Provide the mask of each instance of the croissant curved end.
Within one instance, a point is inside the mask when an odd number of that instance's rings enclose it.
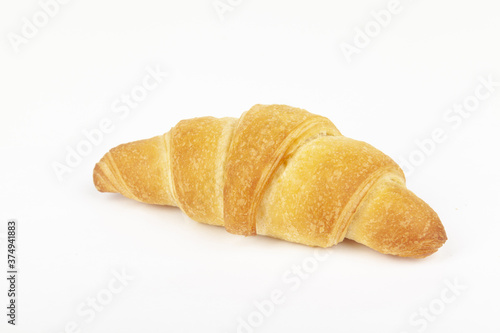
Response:
[[[96,164],[93,171],[93,181],[96,188],[99,192],[109,192],[116,193],[120,191],[114,186],[112,181],[110,180],[110,176],[113,176],[109,169],[106,165],[102,160]]]
[[[95,166],[93,173],[93,178],[94,184],[98,191],[103,192],[113,192],[120,193],[129,198],[139,201],[152,204],[172,205],[176,204],[169,189],[169,177],[166,171],[168,164],[164,146],[165,146],[163,136],[159,136],[149,139],[136,141],[120,145],[108,151]]]
[[[369,198],[362,203],[354,215],[346,237],[363,244],[379,252],[403,257],[424,258],[436,252],[447,240],[446,232],[436,212],[426,203],[405,187],[404,182],[385,179],[375,186],[369,194]]]

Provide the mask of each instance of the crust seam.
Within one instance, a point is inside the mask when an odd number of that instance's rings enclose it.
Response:
[[[400,172],[396,166],[389,165],[374,172],[365,179],[358,187],[344,207],[338,218],[337,222],[330,239],[329,244],[335,245],[343,241],[347,233],[349,225],[360,205],[373,187],[378,181],[388,174],[393,174],[397,175]]]

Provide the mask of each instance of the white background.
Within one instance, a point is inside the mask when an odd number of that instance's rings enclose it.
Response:
[[[34,16],[43,24],[39,1],[2,1],[0,8],[0,206],[0,253],[2,272],[6,270],[6,223],[9,218],[18,219],[18,332],[236,332],[242,321],[252,324],[239,332],[500,332],[500,242],[498,129],[500,124],[500,6],[497,0],[457,1],[403,0],[384,28],[376,24],[371,13],[388,7],[389,1],[296,1],[232,0],[231,11],[219,14],[211,1],[118,1],[74,0],[60,6],[56,14],[17,47],[11,41]],[[108,149],[122,143],[165,133],[181,119],[208,115],[237,117],[255,104],[285,103],[329,117],[344,135],[368,142],[400,162],[411,159],[416,165],[412,171],[407,168],[408,187],[429,203],[441,217],[450,240],[435,254],[424,260],[402,259],[378,253],[348,240],[328,251],[315,252],[313,248],[258,236],[245,238],[187,219],[178,208],[151,206],[95,190],[92,180],[92,167]],[[113,104],[141,84],[149,68],[168,72],[166,79],[129,113],[113,113]],[[83,131],[92,131],[107,117],[114,128],[91,146],[91,151],[59,180],[52,166],[65,163],[68,152],[86,140]],[[489,95],[464,117],[452,112],[454,104],[474,103],[476,88]],[[7,283],[0,278],[1,332],[6,332]],[[133,278],[116,293],[110,293],[108,285],[119,286],[113,275],[123,271]],[[491,93],[480,87],[480,77],[497,82]],[[87,305],[89,299],[99,297],[105,304],[98,312]],[[349,62],[340,46],[360,46]],[[357,29],[374,28],[365,47]],[[268,305],[273,289],[283,294],[280,304]],[[428,144],[434,130],[445,133],[442,142]],[[308,273],[300,278],[291,270],[304,265]],[[263,315],[254,303],[267,304]],[[314,254],[329,257],[319,262]],[[459,290],[450,289],[449,284],[459,284]],[[421,149],[416,142],[427,142]]]

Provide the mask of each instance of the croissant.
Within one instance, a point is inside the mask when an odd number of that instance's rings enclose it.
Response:
[[[423,258],[437,251],[448,238],[437,214],[422,200],[406,188],[404,173],[393,160],[369,144],[344,137],[330,120],[297,108],[284,105],[255,105],[238,119],[206,117],[182,120],[167,133],[148,139],[122,144],[110,150],[95,166],[93,176],[95,187],[102,192],[117,192],[129,198],[152,204],[177,206],[191,218],[199,222],[225,227],[228,232],[246,236],[259,234],[311,246],[330,247],[348,238],[382,253],[406,257]]]

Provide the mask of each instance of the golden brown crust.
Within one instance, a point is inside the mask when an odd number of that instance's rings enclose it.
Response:
[[[229,152],[225,171],[224,204],[224,221],[226,230],[232,233],[246,235],[256,235],[255,213],[259,205],[264,191],[272,175],[282,162],[293,143],[303,137],[306,133],[310,136],[323,132],[333,135],[340,133],[328,119],[310,113],[304,110],[283,105],[256,105],[242,116],[237,126]]]
[[[402,171],[393,160],[367,143],[343,137],[330,120],[303,110],[282,105],[256,105],[239,119],[203,117],[182,121],[166,134],[149,139],[124,144],[110,150],[96,165],[94,172],[94,182],[97,189],[103,192],[118,192],[130,198],[147,203],[179,206],[188,216],[200,222],[223,226],[231,233],[246,235],[261,234],[307,245],[326,247],[339,243],[346,237],[368,246],[380,252],[406,257],[425,257],[435,252],[446,240],[446,234],[437,214],[424,202],[407,189]]]
[[[150,139],[142,140],[120,145],[110,150],[96,165],[94,172],[94,182],[97,189],[102,192],[118,192],[127,197],[146,203],[166,205],[175,205],[175,201],[167,187],[170,180],[167,171],[169,167],[168,154],[166,150],[164,136],[162,135]]]
[[[409,190],[400,179],[388,175],[377,183],[354,215],[347,237],[372,248],[382,253],[391,254],[406,257],[423,258],[435,252],[444,244],[447,239],[445,231],[438,216],[431,207]]]
[[[223,200],[222,196],[223,176],[223,166],[221,162],[226,160],[225,156],[229,147],[229,143],[236,120],[232,118],[219,119],[211,117],[204,117],[191,120],[185,120],[178,123],[171,131],[171,157],[173,180],[175,191],[179,206],[188,216],[197,221],[210,224],[224,225],[223,214]]]
[[[368,144],[341,136],[323,136],[307,143],[299,148],[294,156],[287,161],[287,166],[272,180],[265,197],[265,203],[261,207],[259,222],[259,233],[308,245],[326,247],[332,246],[343,240],[350,222],[351,216],[369,189],[371,184],[384,174],[388,172],[399,172],[397,165],[388,157]]]

